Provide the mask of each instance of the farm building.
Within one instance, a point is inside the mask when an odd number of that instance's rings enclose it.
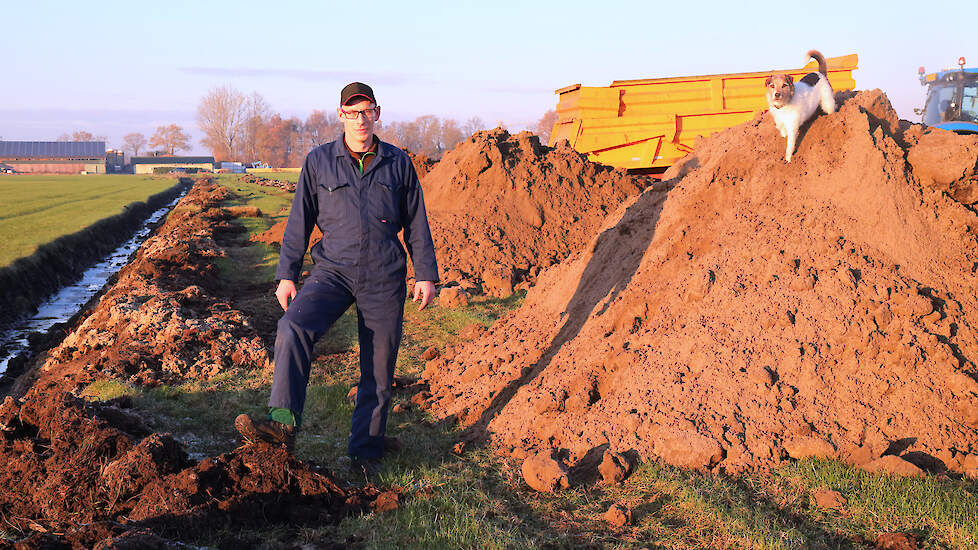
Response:
[[[87,173],[106,173],[106,154],[105,141],[75,142],[13,141],[0,141],[0,161],[16,173],[64,173],[68,174]]]
[[[131,162],[134,174],[151,174],[160,172],[156,168],[187,169],[196,169],[196,171],[212,171],[214,168],[214,157],[182,156],[149,156],[145,157],[132,157]]]

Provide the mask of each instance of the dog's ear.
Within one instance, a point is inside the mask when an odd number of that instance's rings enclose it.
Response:
[[[768,76],[765,81],[765,87],[770,87],[772,83],[772,76]]]

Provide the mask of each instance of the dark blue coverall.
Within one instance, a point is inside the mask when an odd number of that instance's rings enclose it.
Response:
[[[406,255],[397,237],[402,228],[418,281],[438,281],[437,266],[420,183],[407,153],[378,139],[377,155],[362,173],[341,138],[310,151],[303,164],[283,239],[276,278],[298,282],[305,252],[314,224],[323,232],[323,238],[311,251],[315,266],[278,324],[274,353],[275,371],[269,406],[287,408],[301,414],[304,406],[314,344],[354,302],[357,308],[361,374],[349,440],[348,455],[358,458],[378,458],[383,455],[386,424],[406,296]]]

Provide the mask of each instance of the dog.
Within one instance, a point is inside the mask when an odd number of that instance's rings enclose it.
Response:
[[[835,112],[834,92],[827,78],[827,65],[823,56],[818,51],[812,50],[807,55],[818,62],[818,72],[810,73],[795,83],[790,75],[784,74],[771,75],[765,80],[767,102],[776,126],[783,137],[787,138],[785,161],[790,163],[800,127],[813,116],[819,106],[827,115]]]

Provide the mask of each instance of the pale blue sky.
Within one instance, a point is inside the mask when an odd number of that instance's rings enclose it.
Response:
[[[314,109],[333,109],[341,86],[354,79],[373,84],[386,120],[410,120],[425,113],[463,121],[476,115],[490,125],[503,121],[512,131],[533,125],[543,112],[557,105],[554,90],[573,83],[606,87],[612,80],[791,68],[803,65],[805,52],[815,47],[829,57],[858,52],[860,69],[853,74],[859,89],[881,88],[903,118],[917,120],[912,111],[922,103],[923,91],[917,80],[917,66],[931,70],[953,65],[960,55],[978,67],[977,13],[969,2],[669,2],[581,1],[549,2],[328,2],[268,1],[139,3],[111,0],[96,2],[38,0],[29,2],[2,1],[0,36],[0,137],[7,140],[50,140],[65,132],[84,130],[109,137],[109,147],[120,146],[123,134],[138,131],[150,136],[158,125],[176,123],[193,133],[196,153],[203,153],[193,114],[201,97],[217,85],[230,84],[244,93],[259,92],[277,113],[304,118]]]

